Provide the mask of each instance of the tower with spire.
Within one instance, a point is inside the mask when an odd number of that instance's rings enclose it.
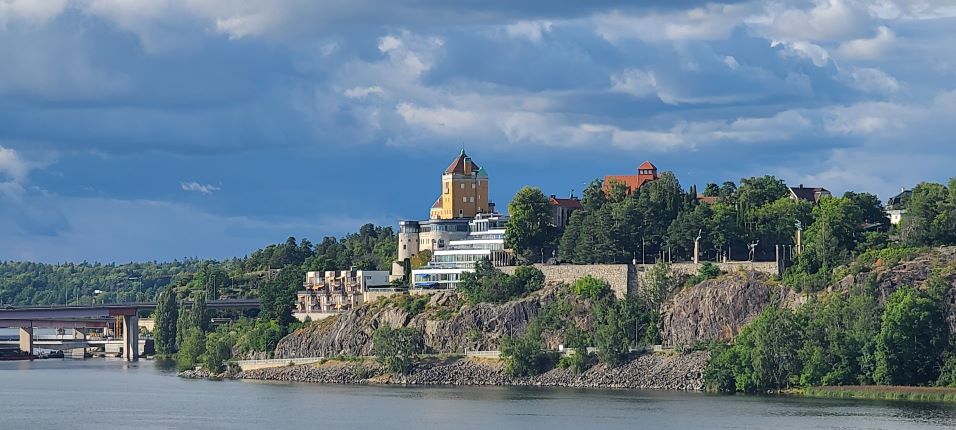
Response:
[[[492,211],[493,209],[489,201],[488,186],[488,176],[485,170],[474,162],[462,149],[459,155],[455,158],[442,175],[441,193],[430,210],[430,219],[472,219],[478,214]]]

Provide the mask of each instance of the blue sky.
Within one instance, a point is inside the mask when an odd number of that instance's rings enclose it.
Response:
[[[292,235],[316,240],[353,231],[366,222],[393,225],[400,219],[425,217],[439,189],[439,174],[462,147],[490,172],[492,198],[503,207],[520,186],[537,185],[549,194],[565,194],[604,174],[629,174],[645,159],[676,173],[685,186],[765,174],[841,192],[850,189],[877,193],[882,198],[922,181],[944,181],[956,174],[956,4],[949,0],[853,0],[693,2],[612,1],[282,0],[0,0],[0,259],[48,261],[124,261],[237,257]]]

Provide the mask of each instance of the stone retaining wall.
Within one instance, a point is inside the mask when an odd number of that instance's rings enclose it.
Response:
[[[625,264],[610,264],[576,265],[571,264],[553,265],[536,264],[533,266],[542,271],[547,281],[571,283],[578,279],[587,275],[604,280],[609,284],[617,297],[622,298],[636,290],[637,284],[633,265]],[[513,274],[516,266],[508,266],[499,268],[505,273]]]
[[[554,265],[536,264],[533,266],[542,271],[547,281],[571,283],[578,279],[587,275],[604,280],[609,283],[616,296],[621,299],[629,294],[635,294],[639,292],[644,284],[647,271],[654,265],[650,264],[603,264],[581,265],[570,264]],[[743,270],[765,273],[774,276],[780,275],[777,262],[723,262],[714,264],[725,272],[731,273]],[[688,262],[671,263],[671,270],[676,273],[688,275],[697,275],[699,265]],[[505,273],[513,274],[516,266],[508,266],[499,268]]]

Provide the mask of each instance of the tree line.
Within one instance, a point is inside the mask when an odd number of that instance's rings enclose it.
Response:
[[[848,192],[838,197],[825,196],[815,203],[791,198],[789,189],[783,181],[773,176],[743,178],[740,182],[708,183],[701,194],[694,185],[685,190],[674,173],[666,172],[632,193],[621,183],[594,181],[584,190],[581,209],[572,212],[568,225],[562,230],[551,224],[551,207],[541,189],[529,187],[521,189],[510,203],[506,237],[508,246],[526,261],[536,261],[542,256],[556,255],[558,260],[576,264],[672,261],[687,261],[693,259],[694,243],[698,238],[702,261],[743,260],[751,259],[750,248],[754,244],[753,259],[774,260],[778,244],[792,266],[786,281],[799,289],[814,290],[827,285],[833,270],[866,251],[894,245],[917,246],[956,244],[956,178],[947,185],[925,182],[914,188],[910,197],[899,207],[908,210],[899,226],[892,226],[881,201],[871,193]],[[797,242],[798,230],[802,239]]]

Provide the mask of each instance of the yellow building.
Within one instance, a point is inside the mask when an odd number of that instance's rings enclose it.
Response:
[[[491,212],[492,208],[488,198],[488,177],[484,169],[479,166],[462,150],[458,157],[451,163],[442,176],[442,193],[430,210],[430,219],[439,219],[474,218],[477,214]]]

